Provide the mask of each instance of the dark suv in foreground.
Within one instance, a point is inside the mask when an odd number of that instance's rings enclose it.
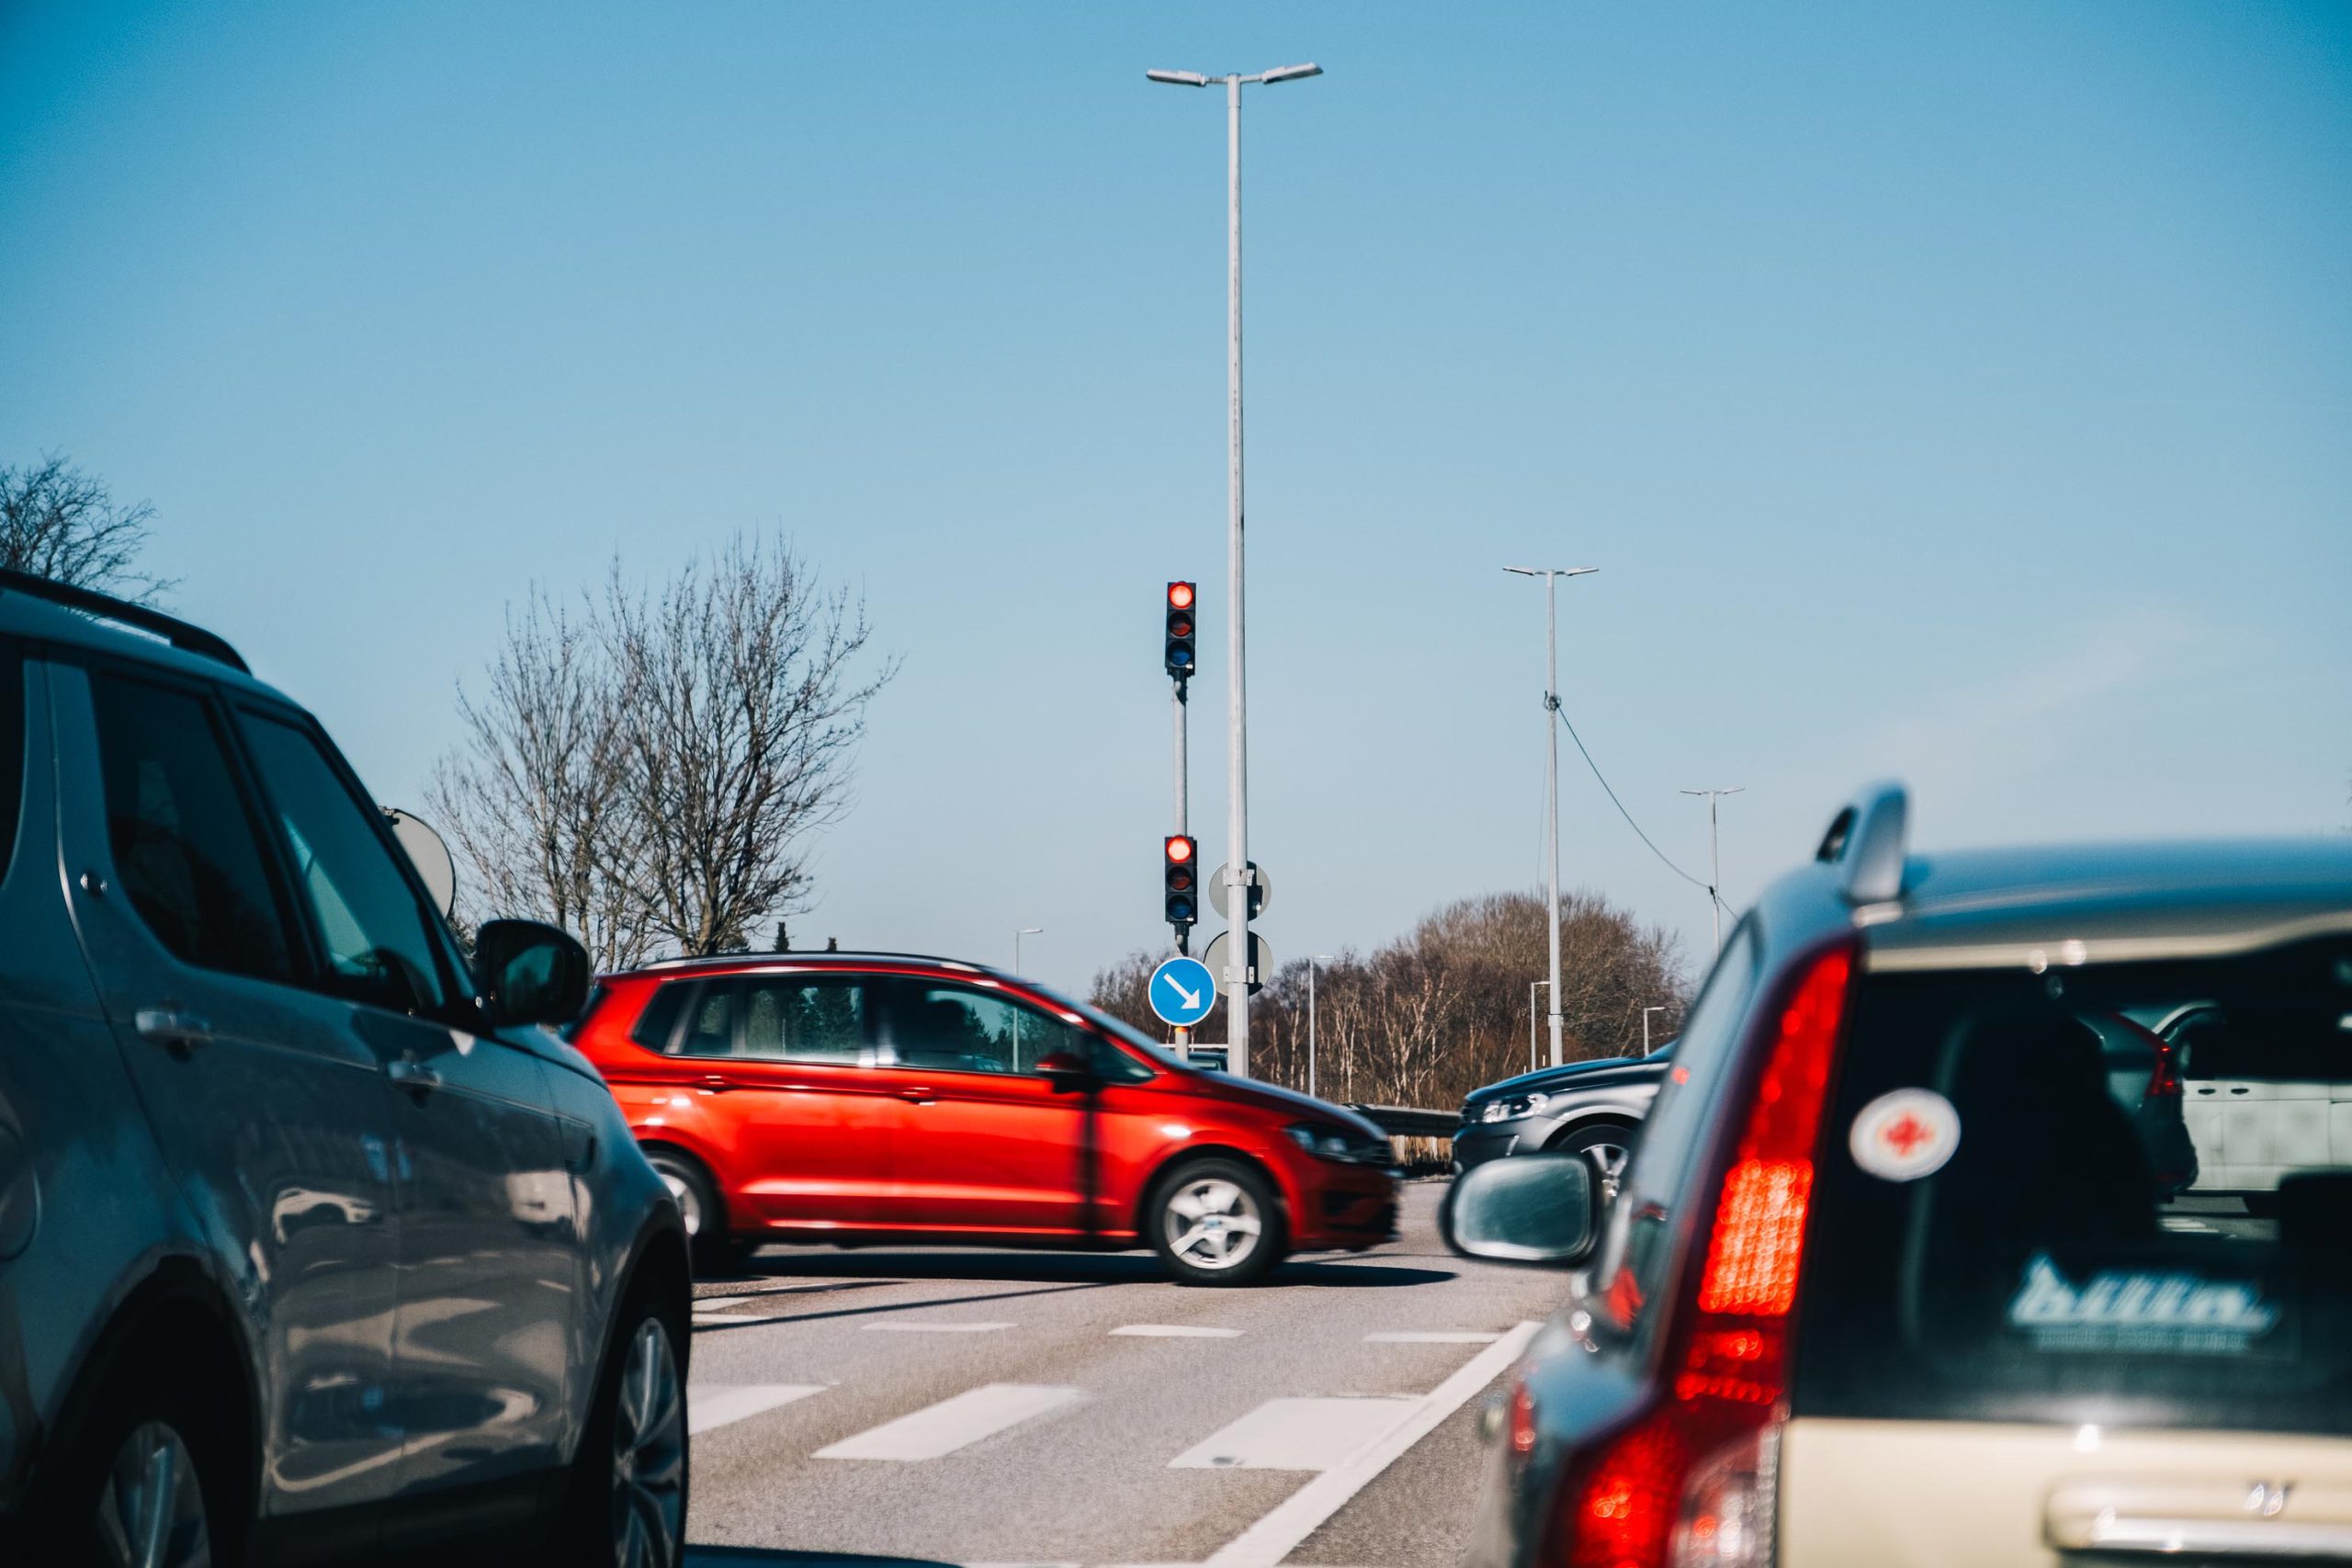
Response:
[[[1478,1565],[1935,1565],[2352,1558],[2352,840],[1906,855],[1903,792],[1882,786],[1839,814],[1813,864],[1777,881],[1738,929],[1693,1006],[1614,1205],[1600,1207],[1586,1161],[1544,1154],[1482,1164],[1458,1181],[1442,1216],[1450,1241],[1470,1256],[1571,1269],[1568,1306],[1535,1340],[1488,1419],[1492,1465],[1471,1560]],[[2118,1071],[2115,1019],[2166,1021],[2191,1009],[2229,1048],[2143,1054],[2149,1070]],[[2185,1122],[2143,1115],[2150,1077],[2177,1073],[2198,1113]],[[2223,1172],[2229,1195],[2190,1185],[2196,1169]]]
[[[0,572],[0,1561],[51,1565],[451,1560],[619,1566],[676,1564],[687,1497],[684,1401],[690,1284],[683,1223],[589,1064],[539,1024],[576,1014],[589,980],[586,954],[563,932],[522,921],[487,922],[469,960],[379,810],[311,717],[251,676],[226,642],[143,608]]]

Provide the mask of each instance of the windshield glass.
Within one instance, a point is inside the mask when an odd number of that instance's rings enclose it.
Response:
[[[2338,937],[2226,960],[2026,971],[1871,976],[1863,984],[1817,1183],[1804,1286],[1798,1393],[1800,1414],[2352,1432],[2352,941]]]

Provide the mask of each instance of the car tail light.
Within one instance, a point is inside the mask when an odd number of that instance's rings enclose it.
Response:
[[[1819,1137],[1852,980],[1854,949],[1846,945],[1819,955],[1804,970],[1782,1001],[1705,1238],[1704,1261],[1668,1354],[1677,1371],[1658,1404],[1597,1450],[1562,1490],[1566,1511],[1558,1520],[1564,1559],[1570,1568],[1760,1568],[1773,1558],[1779,1435],[1787,1389],[1789,1318],[1795,1303]]]
[[[2183,1094],[2182,1083],[2178,1073],[2176,1049],[2172,1043],[2157,1038],[2154,1043],[2157,1054],[2156,1062],[2144,1093],[2146,1099],[2180,1099]]]

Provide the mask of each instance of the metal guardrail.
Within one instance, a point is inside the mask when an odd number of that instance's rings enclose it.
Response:
[[[1347,1107],[1363,1116],[1393,1136],[1450,1138],[1460,1124],[1460,1113],[1396,1106],[1353,1104]]]

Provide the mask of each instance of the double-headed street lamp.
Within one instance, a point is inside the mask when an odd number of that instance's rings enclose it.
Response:
[[[1249,931],[1250,859],[1247,843],[1244,626],[1244,528],[1240,223],[1240,88],[1246,85],[1270,85],[1320,75],[1320,67],[1304,62],[1250,74],[1150,70],[1147,78],[1164,84],[1201,88],[1221,81],[1226,87],[1228,133],[1228,239],[1229,595],[1228,622],[1229,700],[1228,727],[1229,843],[1227,859],[1229,925],[1226,976],[1228,998],[1229,1069],[1238,1076],[1248,1076],[1249,984],[1253,954]]]
[[[1550,1065],[1555,1067],[1563,1064],[1563,1016],[1560,1005],[1561,942],[1560,933],[1557,782],[1557,729],[1556,580],[1596,573],[1599,568],[1551,569],[1509,566],[1503,569],[1512,574],[1544,578],[1546,585],[1547,633],[1547,682],[1544,701],[1544,720],[1547,737],[1545,830],[1549,876],[1548,916],[1548,977]]]

